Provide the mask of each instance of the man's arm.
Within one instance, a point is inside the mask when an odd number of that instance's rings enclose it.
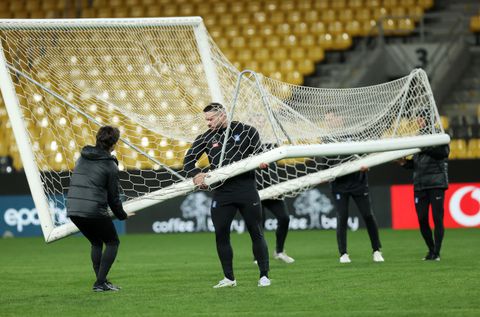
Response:
[[[447,144],[448,145],[444,145],[432,147],[428,147],[423,149],[423,152],[432,157],[436,159],[441,159],[448,158],[450,151],[449,145]]]
[[[110,208],[116,217],[121,220],[124,220],[128,218],[128,216],[125,212],[120,198],[119,187],[119,180],[118,169],[112,168],[108,175],[107,186],[107,194],[108,204]]]
[[[206,147],[203,136],[201,135],[196,138],[194,142],[187,152],[184,159],[184,169],[187,174],[187,177],[194,177],[202,171],[200,169],[196,168],[195,164],[201,156],[205,151]]]

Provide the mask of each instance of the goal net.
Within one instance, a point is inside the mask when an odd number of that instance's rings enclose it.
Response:
[[[2,46],[0,54],[0,86],[26,175],[39,216],[46,241],[53,241],[76,231],[74,226],[58,215],[58,210],[65,210],[65,199],[72,170],[84,146],[93,144],[98,127],[108,124],[120,127],[121,138],[114,153],[119,161],[121,184],[127,212],[132,212],[195,190],[191,177],[195,171],[208,171],[207,185],[214,189],[232,177],[246,172],[254,173],[261,162],[270,163],[270,168],[256,172],[262,199],[293,195],[308,187],[357,170],[363,165],[372,166],[415,152],[421,147],[447,143],[449,139],[442,128],[426,74],[421,70],[415,70],[406,77],[382,85],[351,89],[321,89],[291,85],[251,72],[240,72],[225,57],[209,36],[200,17],[183,18],[48,20],[0,20],[0,35]],[[224,104],[227,123],[222,129],[209,133],[202,110],[210,101]],[[419,125],[420,117],[425,124]]]

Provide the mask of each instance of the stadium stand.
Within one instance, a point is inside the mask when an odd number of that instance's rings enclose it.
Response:
[[[294,84],[303,84],[306,76],[314,73],[319,63],[327,63],[326,57],[329,52],[349,52],[355,46],[355,38],[376,35],[380,22],[385,36],[407,38],[412,35],[427,10],[434,9],[434,0],[256,0],[234,1],[204,0],[97,0],[68,1],[46,0],[0,1],[0,18],[106,18],[115,17],[202,16],[211,36],[224,53],[238,69],[252,69],[273,78]],[[462,131],[463,125],[456,123],[464,118],[442,117],[445,126],[455,139],[452,143],[452,158],[480,158],[480,137],[478,133],[480,110],[480,77],[472,75],[464,81],[465,87],[457,87],[455,95],[459,103],[467,102],[476,104],[477,113],[465,119],[468,125],[468,132]],[[0,121],[3,128],[0,132],[0,156],[11,156],[15,170],[22,167],[15,141],[8,123],[8,117],[1,100],[0,111]],[[42,135],[38,146],[47,152],[55,148],[53,136]],[[480,42],[480,13],[470,19],[470,31],[476,34],[478,46]],[[168,150],[160,153],[171,167],[179,166],[179,160],[169,156]],[[169,144],[167,139],[165,146],[185,148],[186,144]],[[52,168],[63,169],[62,165],[52,159]],[[480,73],[478,68],[472,68],[471,72]],[[127,135],[132,138],[139,135]]]

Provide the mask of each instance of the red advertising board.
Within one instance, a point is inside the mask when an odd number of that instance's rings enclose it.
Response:
[[[450,185],[445,195],[445,208],[444,223],[446,228],[480,227],[480,183],[455,183]],[[418,222],[415,210],[413,190],[413,185],[393,185],[391,189],[392,221],[392,229],[413,229],[418,228]],[[432,216],[430,211],[430,223],[433,228]]]

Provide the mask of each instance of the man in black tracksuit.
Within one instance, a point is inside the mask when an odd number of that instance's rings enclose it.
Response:
[[[233,252],[230,241],[230,227],[237,210],[242,214],[252,241],[254,255],[258,261],[260,276],[258,286],[270,286],[270,281],[268,277],[269,263],[267,245],[263,235],[261,205],[255,181],[255,171],[250,171],[228,179],[214,189],[211,208],[211,215],[215,230],[217,250],[222,266],[225,278],[218,283],[215,288],[237,286],[233,271]],[[203,153],[207,154],[210,164],[210,169],[214,170],[219,167],[221,154],[228,122],[224,107],[218,103],[211,103],[203,110],[209,129],[204,133],[198,136],[186,154],[184,161],[184,168],[188,176],[193,176],[194,183],[200,188],[207,188],[205,181],[206,174],[196,168],[195,164]],[[227,142],[223,166],[246,158],[255,153],[260,151],[261,144],[258,131],[253,127],[234,121],[231,125]]]
[[[350,263],[350,259],[347,250],[347,226],[348,216],[349,198],[352,197],[356,204],[361,215],[365,222],[373,251],[373,260],[376,262],[383,262],[384,260],[380,251],[381,245],[379,237],[378,228],[375,217],[372,211],[369,193],[368,183],[367,168],[362,168],[362,170],[357,172],[345,175],[337,178],[331,182],[331,189],[336,207],[337,215],[337,229],[336,229],[338,249],[340,254],[340,263]]]
[[[97,292],[108,291],[118,291],[119,287],[112,285],[107,279],[108,273],[116,257],[119,244],[119,239],[107,207],[109,206],[116,217],[121,220],[128,218],[124,210],[120,198],[119,189],[118,160],[110,154],[119,138],[119,130],[109,126],[105,126],[99,129],[96,138],[96,146],[86,146],[82,149],[80,157],[77,161],[71,177],[67,198],[67,215],[83,234],[91,242],[91,258],[96,277],[93,290]],[[105,244],[105,250],[102,255],[103,244]]]
[[[443,222],[444,214],[444,203],[445,191],[448,187],[448,165],[447,161],[450,150],[448,145],[442,145],[440,146],[425,148],[420,152],[413,155],[413,159],[409,160],[402,159],[398,162],[406,168],[413,169],[414,196],[417,215],[422,236],[428,248],[428,252],[423,260],[440,260],[440,252],[444,234],[444,226]],[[435,229],[432,238],[432,231],[429,224],[429,206],[432,206],[432,212]]]

